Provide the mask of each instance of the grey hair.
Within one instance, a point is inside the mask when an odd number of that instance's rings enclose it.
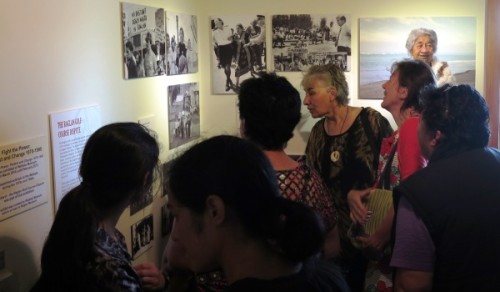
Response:
[[[417,38],[422,35],[426,35],[429,36],[432,44],[434,53],[438,52],[437,51],[437,35],[435,31],[431,29],[423,28],[416,28],[418,29],[413,29],[408,36],[406,43],[406,49],[411,56],[411,52]]]

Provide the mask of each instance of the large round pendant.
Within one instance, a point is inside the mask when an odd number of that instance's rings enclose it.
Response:
[[[340,152],[336,150],[332,152],[330,156],[331,161],[333,162],[337,162],[340,158]]]

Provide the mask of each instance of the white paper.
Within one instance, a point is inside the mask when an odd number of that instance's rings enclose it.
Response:
[[[18,143],[8,145],[0,146],[0,221],[4,220],[47,202],[49,189],[47,181],[46,168],[47,151],[43,148],[44,142],[44,137],[39,137]]]
[[[93,106],[57,113],[50,114],[53,166],[54,182],[55,204],[55,209],[57,209],[60,202],[64,195],[80,183],[79,170],[81,156],[88,137],[101,126],[101,121],[100,110],[98,106]]]

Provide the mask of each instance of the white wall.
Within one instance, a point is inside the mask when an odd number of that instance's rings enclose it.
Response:
[[[103,123],[138,119],[154,114],[156,127],[163,149],[161,159],[166,162],[173,153],[168,151],[166,87],[170,84],[199,81],[200,87],[202,136],[224,133],[237,134],[238,124],[235,95],[211,95],[210,56],[212,50],[210,39],[209,17],[215,15],[242,14],[265,14],[268,20],[267,35],[270,41],[270,19],[273,14],[306,13],[346,13],[352,16],[353,46],[352,70],[349,74],[351,89],[351,104],[374,107],[381,110],[378,101],[358,100],[357,95],[358,67],[357,55],[358,21],[359,17],[436,16],[477,16],[477,64],[476,86],[482,92],[484,79],[482,68],[484,61],[484,24],[485,6],[484,1],[457,0],[441,0],[404,1],[382,0],[374,1],[358,0],[345,1],[337,0],[280,1],[258,0],[209,0],[139,0],[130,2],[198,15],[199,39],[199,73],[182,76],[165,76],[134,80],[123,80],[120,1],[116,0],[44,0],[3,0],[0,21],[0,146],[42,135],[46,138],[46,150],[50,147],[48,117],[49,113],[96,104],[100,105]],[[0,248],[6,251],[7,269],[14,272],[20,291],[27,291],[37,277],[41,247],[53,219],[52,194],[49,194],[50,202],[0,223]],[[160,238],[159,207],[163,202],[162,198],[157,198],[152,206],[130,217],[127,210],[117,226],[126,236],[129,243],[129,226],[152,211],[155,217],[155,239]],[[314,121],[307,117],[286,150],[295,155],[303,152],[308,131]],[[138,262],[149,260],[158,262],[165,240],[157,240],[152,250],[140,258]],[[299,88],[301,73],[282,74],[288,78]],[[50,155],[46,172],[51,173]]]

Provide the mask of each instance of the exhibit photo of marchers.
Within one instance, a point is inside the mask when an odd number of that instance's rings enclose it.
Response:
[[[166,39],[167,55],[166,68],[167,75],[174,75],[192,73],[198,72],[198,48],[197,15],[184,14],[168,11],[166,13],[166,31],[167,29]]]
[[[156,76],[165,74],[166,67],[165,62],[165,12],[163,8],[158,8],[128,3],[122,3],[123,50],[124,58],[124,79],[130,79]]]
[[[351,21],[349,15],[339,14],[322,15],[310,14],[293,14],[289,15],[272,15],[272,47],[274,66],[274,70],[280,72],[295,72],[306,71],[310,66],[315,65],[335,64],[345,72],[351,70]]]

